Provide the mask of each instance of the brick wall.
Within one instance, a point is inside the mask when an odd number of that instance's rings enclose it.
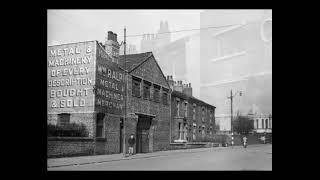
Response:
[[[115,143],[112,143],[110,136],[106,136],[110,138],[96,138],[98,139],[90,138],[79,138],[63,137],[57,138],[59,137],[52,137],[48,138],[47,145],[47,157],[49,158],[62,157],[74,156],[89,155],[108,154],[119,153],[119,145]]]
[[[112,114],[107,114],[105,117],[105,135],[106,141],[104,154],[108,154],[120,153],[120,116],[110,115]]]
[[[58,157],[74,156],[85,155],[91,155],[95,153],[95,143],[93,139],[91,138],[48,138],[47,145],[47,158]]]
[[[160,91],[160,102],[154,102],[153,97],[153,86],[150,87],[150,100],[146,100],[142,97],[138,98],[132,96],[132,76],[129,76],[128,81],[128,94],[129,94],[127,106],[128,108],[128,122],[126,128],[126,137],[128,138],[130,134],[136,135],[136,128],[138,120],[138,116],[134,113],[139,113],[152,115],[156,116],[152,120],[151,126],[149,130],[149,152],[156,151],[164,150],[168,149],[169,145],[170,123],[170,91],[168,97],[168,105],[163,105],[162,98],[163,88],[170,89],[164,77],[161,73],[161,71],[155,63],[155,59],[152,58],[146,62],[138,68],[132,72],[132,75],[156,84],[161,86]],[[141,96],[143,91],[141,87]]]

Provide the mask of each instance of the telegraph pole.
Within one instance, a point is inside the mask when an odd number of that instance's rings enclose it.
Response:
[[[233,99],[232,88],[230,92],[230,97],[227,98],[230,98],[231,102],[230,105],[231,103],[231,130],[232,138],[231,136],[232,140],[231,142],[232,148],[234,143],[233,130]]]
[[[126,133],[125,129],[126,129],[125,123],[127,118],[126,119],[127,115],[127,100],[128,92],[127,94],[128,79],[128,75],[126,67],[126,27],[124,27],[124,62],[125,78],[125,84],[126,82],[125,89],[125,100],[124,107],[125,111],[124,109],[125,115],[124,113],[123,128],[123,155],[125,158],[126,154]]]
[[[229,98],[231,100],[231,104],[230,102],[231,108],[231,126],[232,140],[232,147],[233,145],[233,141],[234,139],[233,134],[234,136],[233,125],[233,97],[236,96],[237,93],[239,92],[239,95],[242,96],[242,91],[238,91],[234,94],[232,92],[232,88],[230,92],[230,97],[226,97]]]
[[[231,130],[233,136],[233,98],[232,89],[230,92],[231,107]]]

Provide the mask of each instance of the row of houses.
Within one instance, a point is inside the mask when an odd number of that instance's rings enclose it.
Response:
[[[49,46],[47,51],[48,71],[48,85],[47,89],[48,97],[48,124],[63,125],[72,123],[83,124],[88,132],[88,137],[84,138],[48,138],[48,157],[65,151],[82,153],[83,151],[95,154],[106,154],[119,153],[123,151],[123,135],[127,140],[131,134],[136,137],[135,153],[151,152],[170,149],[171,143],[179,143],[205,141],[212,140],[215,122],[215,107],[192,96],[191,84],[184,84],[174,81],[172,76],[165,77],[152,52],[125,55],[119,55],[120,46],[115,33],[109,31],[105,42],[91,41]],[[129,146],[125,141],[126,152]]]

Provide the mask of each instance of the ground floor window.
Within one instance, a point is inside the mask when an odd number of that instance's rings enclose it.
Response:
[[[96,137],[103,137],[104,124],[104,120],[103,122],[105,114],[103,113],[99,113],[97,114],[96,125]]]
[[[195,140],[196,140],[196,125],[194,123],[193,128],[192,139]]]
[[[58,114],[58,125],[62,126],[66,125],[70,123],[70,114],[66,113],[61,113],[63,114]]]
[[[187,130],[188,128],[186,123],[184,123],[183,134],[183,140],[187,140]]]

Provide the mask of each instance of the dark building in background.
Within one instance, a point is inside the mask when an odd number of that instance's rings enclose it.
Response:
[[[167,76],[167,80],[169,83],[171,89],[173,90],[171,96],[171,127],[172,131],[171,142],[177,143],[192,142],[213,142],[213,138],[215,127],[215,107],[196,98],[192,96],[192,90],[191,83],[185,84],[181,81],[174,81],[172,76]]]

